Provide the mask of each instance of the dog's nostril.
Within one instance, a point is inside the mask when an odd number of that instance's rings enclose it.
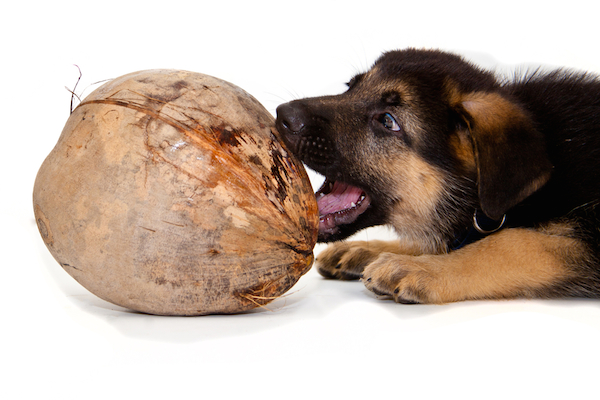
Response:
[[[277,121],[278,125],[290,133],[297,134],[305,127],[304,120],[304,113],[298,108],[286,103],[287,104],[280,105],[277,109]]]
[[[304,128],[304,124],[303,122],[296,119],[289,119],[283,121],[283,124],[285,128],[294,133],[298,133]]]

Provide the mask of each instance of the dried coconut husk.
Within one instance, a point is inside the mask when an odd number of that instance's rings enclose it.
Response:
[[[304,168],[285,148],[275,128],[273,116],[248,93],[229,83],[207,75],[179,70],[151,70],[129,74],[105,84],[91,94],[73,111],[56,145],[39,170],[33,193],[34,210],[40,233],[53,256],[68,273],[92,293],[115,304],[145,313],[169,315],[195,315],[242,312],[267,303],[286,292],[311,267],[318,228],[318,212],[312,189]]]

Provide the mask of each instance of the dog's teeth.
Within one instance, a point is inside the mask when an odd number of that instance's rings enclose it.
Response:
[[[357,206],[356,205],[353,201],[350,205],[352,209],[353,208]]]

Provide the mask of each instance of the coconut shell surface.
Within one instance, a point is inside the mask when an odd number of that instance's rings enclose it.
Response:
[[[105,84],[92,93],[73,111],[56,145],[39,170],[33,192],[34,212],[42,238],[53,256],[69,274],[95,295],[118,305],[142,312],[165,315],[197,315],[240,312],[265,304],[286,292],[311,267],[318,228],[317,206],[309,180],[301,164],[283,147],[275,129],[273,116],[248,93],[230,83],[203,74],[174,70],[152,70],[129,74]]]

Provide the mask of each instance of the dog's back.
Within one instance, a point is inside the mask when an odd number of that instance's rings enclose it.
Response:
[[[577,73],[561,70],[550,72],[527,75],[506,86],[507,90],[517,99],[524,104],[534,119],[538,129],[545,137],[548,156],[553,166],[551,180],[536,196],[532,196],[529,212],[540,215],[535,220],[547,214],[546,218],[555,217],[578,211],[590,212],[600,200],[600,116],[600,82],[595,75]],[[551,198],[555,201],[545,201]]]

